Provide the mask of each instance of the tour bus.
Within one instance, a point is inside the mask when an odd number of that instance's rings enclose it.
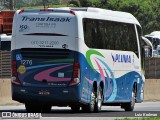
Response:
[[[150,55],[150,57],[160,57],[160,31],[153,31],[153,32],[149,34],[144,36],[146,38],[150,41],[153,47],[153,48],[148,51],[154,51],[149,53]]]
[[[102,105],[111,106],[120,106],[126,111],[133,111],[135,104],[143,101],[144,91],[144,84],[145,80],[144,73],[143,43],[141,39],[141,26],[135,17],[129,13],[89,7],[87,8],[75,8],[63,7],[61,8],[53,8],[30,10],[19,10],[15,12],[13,23],[11,47],[12,53],[12,99],[25,104],[27,112],[50,112],[52,106],[66,106],[71,107],[71,110],[75,112],[81,110],[85,112],[100,112]]]

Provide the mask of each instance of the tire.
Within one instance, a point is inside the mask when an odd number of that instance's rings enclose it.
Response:
[[[32,103],[25,103],[25,107],[27,112],[30,113],[41,113],[41,109],[42,109],[41,105]]]
[[[89,104],[87,105],[82,106],[82,111],[85,112],[90,112],[88,113],[94,112],[95,108],[96,98],[96,93],[94,89],[95,88],[92,88],[92,92],[90,98],[91,96],[91,100]]]
[[[96,97],[96,101],[94,111],[96,112],[100,112],[101,110],[103,98],[103,94],[102,89],[100,86],[97,91]]]
[[[50,113],[51,111],[51,107],[53,106],[49,105],[43,105],[42,108],[41,112],[44,113]]]
[[[80,110],[80,106],[71,106],[72,113],[73,112],[79,112]]]
[[[133,89],[132,93],[132,97],[131,102],[127,103],[123,106],[126,112],[127,111],[133,111],[134,110],[135,102],[135,91]]]

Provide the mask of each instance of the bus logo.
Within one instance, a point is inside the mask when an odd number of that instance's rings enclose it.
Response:
[[[114,54],[116,55],[110,54],[112,55],[112,59],[114,62],[125,63],[131,63],[131,55],[119,54]]]
[[[19,30],[19,32],[27,32],[29,29],[28,25],[20,25]]]

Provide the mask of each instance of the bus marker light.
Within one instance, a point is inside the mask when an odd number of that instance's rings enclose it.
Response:
[[[24,12],[24,10],[20,10],[18,14],[20,14]]]
[[[80,81],[80,79],[78,78],[74,78],[74,82],[77,83],[81,82]]]
[[[26,92],[26,90],[24,89],[19,90],[22,92]]]
[[[74,15],[75,15],[75,11],[71,10],[70,9],[70,13]]]

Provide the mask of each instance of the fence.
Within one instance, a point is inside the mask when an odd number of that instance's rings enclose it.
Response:
[[[10,78],[11,74],[11,52],[9,51],[0,51],[0,78]]]
[[[160,79],[160,58],[146,58],[145,61],[145,77],[148,79]]]
[[[145,75],[146,79],[160,79],[160,58],[146,58],[145,61]],[[0,78],[10,78],[11,74],[11,55],[10,51],[0,51]]]

